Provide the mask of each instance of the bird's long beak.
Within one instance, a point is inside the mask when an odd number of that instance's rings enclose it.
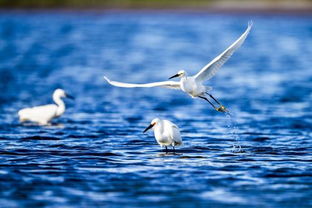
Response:
[[[181,76],[178,74],[176,74],[172,76],[168,79],[173,79],[173,78]]]
[[[74,100],[76,100],[74,99],[76,98],[71,95],[66,93],[66,98],[68,98]]]
[[[150,129],[156,124],[154,123],[152,124],[151,124],[142,132],[144,133]]]

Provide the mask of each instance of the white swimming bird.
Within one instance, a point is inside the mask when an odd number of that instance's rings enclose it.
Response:
[[[48,125],[52,119],[56,118],[62,115],[65,111],[65,105],[62,99],[60,98],[66,97],[72,99],[73,99],[73,97],[66,93],[64,90],[60,89],[56,89],[53,94],[53,100],[56,104],[52,104],[39,106],[28,108],[21,109],[18,113],[19,118],[20,122],[30,121],[33,122],[37,123],[41,125]]]
[[[176,146],[183,145],[182,140],[178,126],[168,120],[162,120],[158,118],[154,118],[151,123],[143,132],[144,133],[150,129],[154,129],[154,135],[157,142],[161,147],[165,146],[167,152],[167,146],[172,146],[174,151],[174,147]]]
[[[210,103],[217,111],[223,112],[227,112],[226,108],[217,100],[210,94],[208,93],[212,88],[203,84],[207,80],[211,79],[222,66],[231,56],[243,43],[250,31],[252,26],[252,22],[249,22],[247,28],[243,34],[229,47],[223,52],[215,58],[209,63],[201,69],[198,73],[193,76],[188,76],[184,70],[179,71],[177,74],[169,78],[170,79],[177,77],[181,78],[179,82],[175,81],[169,81],[157,82],[142,84],[135,84],[125,83],[114,81],[109,80],[105,75],[104,77],[109,84],[119,87],[131,88],[138,87],[162,87],[182,90],[193,98],[198,97],[204,99]],[[208,94],[216,103],[220,105],[220,107],[216,108],[213,103],[209,101],[207,97],[204,95]]]

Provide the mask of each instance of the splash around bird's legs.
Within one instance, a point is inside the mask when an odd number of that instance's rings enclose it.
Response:
[[[239,153],[243,152],[242,148],[240,144],[240,141],[239,136],[237,132],[237,126],[235,120],[232,115],[228,112],[225,112],[225,116],[227,117],[228,123],[227,121],[227,126],[230,132],[229,132],[232,138],[233,136],[234,142],[232,145],[232,149],[231,152]]]

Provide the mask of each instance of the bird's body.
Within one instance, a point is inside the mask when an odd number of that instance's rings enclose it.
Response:
[[[231,56],[243,43],[247,37],[249,33],[253,23],[249,23],[248,27],[244,33],[230,46],[222,53],[214,59],[201,69],[198,73],[193,76],[187,76],[187,73],[183,70],[179,71],[178,73],[170,78],[181,77],[180,81],[169,81],[157,82],[142,84],[136,84],[124,83],[110,80],[106,77],[104,77],[109,84],[119,87],[133,88],[134,87],[162,87],[182,90],[193,98],[199,97],[204,99],[208,101],[216,110],[224,112],[225,108],[213,97],[209,93],[209,96],[219,104],[222,106],[219,108],[215,108],[214,106],[205,96],[209,90],[213,88],[204,85],[204,82],[208,80],[213,77],[216,73],[222,66]]]
[[[151,128],[154,130],[154,135],[157,142],[161,147],[166,147],[171,146],[174,148],[175,146],[179,146],[183,144],[179,129],[177,125],[168,120],[162,120],[158,118],[154,118],[149,127],[148,127],[143,131],[145,132]]]
[[[71,97],[66,94],[64,90],[60,89],[58,89],[54,91],[53,96],[53,100],[56,104],[52,104],[39,106],[28,108],[21,109],[18,113],[19,118],[20,122],[30,121],[31,122],[37,123],[41,125],[48,125],[52,119],[56,118],[60,116],[64,113],[66,108],[64,103],[62,99],[60,98],[65,97]]]
[[[42,125],[46,125],[54,118],[58,117],[63,113],[58,113],[58,106],[54,104],[49,104],[51,105],[46,105],[28,108],[25,108],[19,111],[18,113],[20,121],[21,122],[29,121],[41,124]]]
[[[189,95],[193,98],[203,95],[211,88],[206,86],[205,87],[202,83],[196,82],[196,81],[194,77],[189,77],[185,76],[181,78],[180,82],[180,86],[181,90],[188,94]]]

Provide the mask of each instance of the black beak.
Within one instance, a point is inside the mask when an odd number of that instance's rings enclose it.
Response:
[[[176,74],[172,76],[168,79],[176,78],[174,77],[179,77],[179,74]]]
[[[66,93],[66,98],[68,98],[74,100],[76,99],[71,95]]]
[[[151,124],[142,132],[144,133],[153,127],[155,124]]]

